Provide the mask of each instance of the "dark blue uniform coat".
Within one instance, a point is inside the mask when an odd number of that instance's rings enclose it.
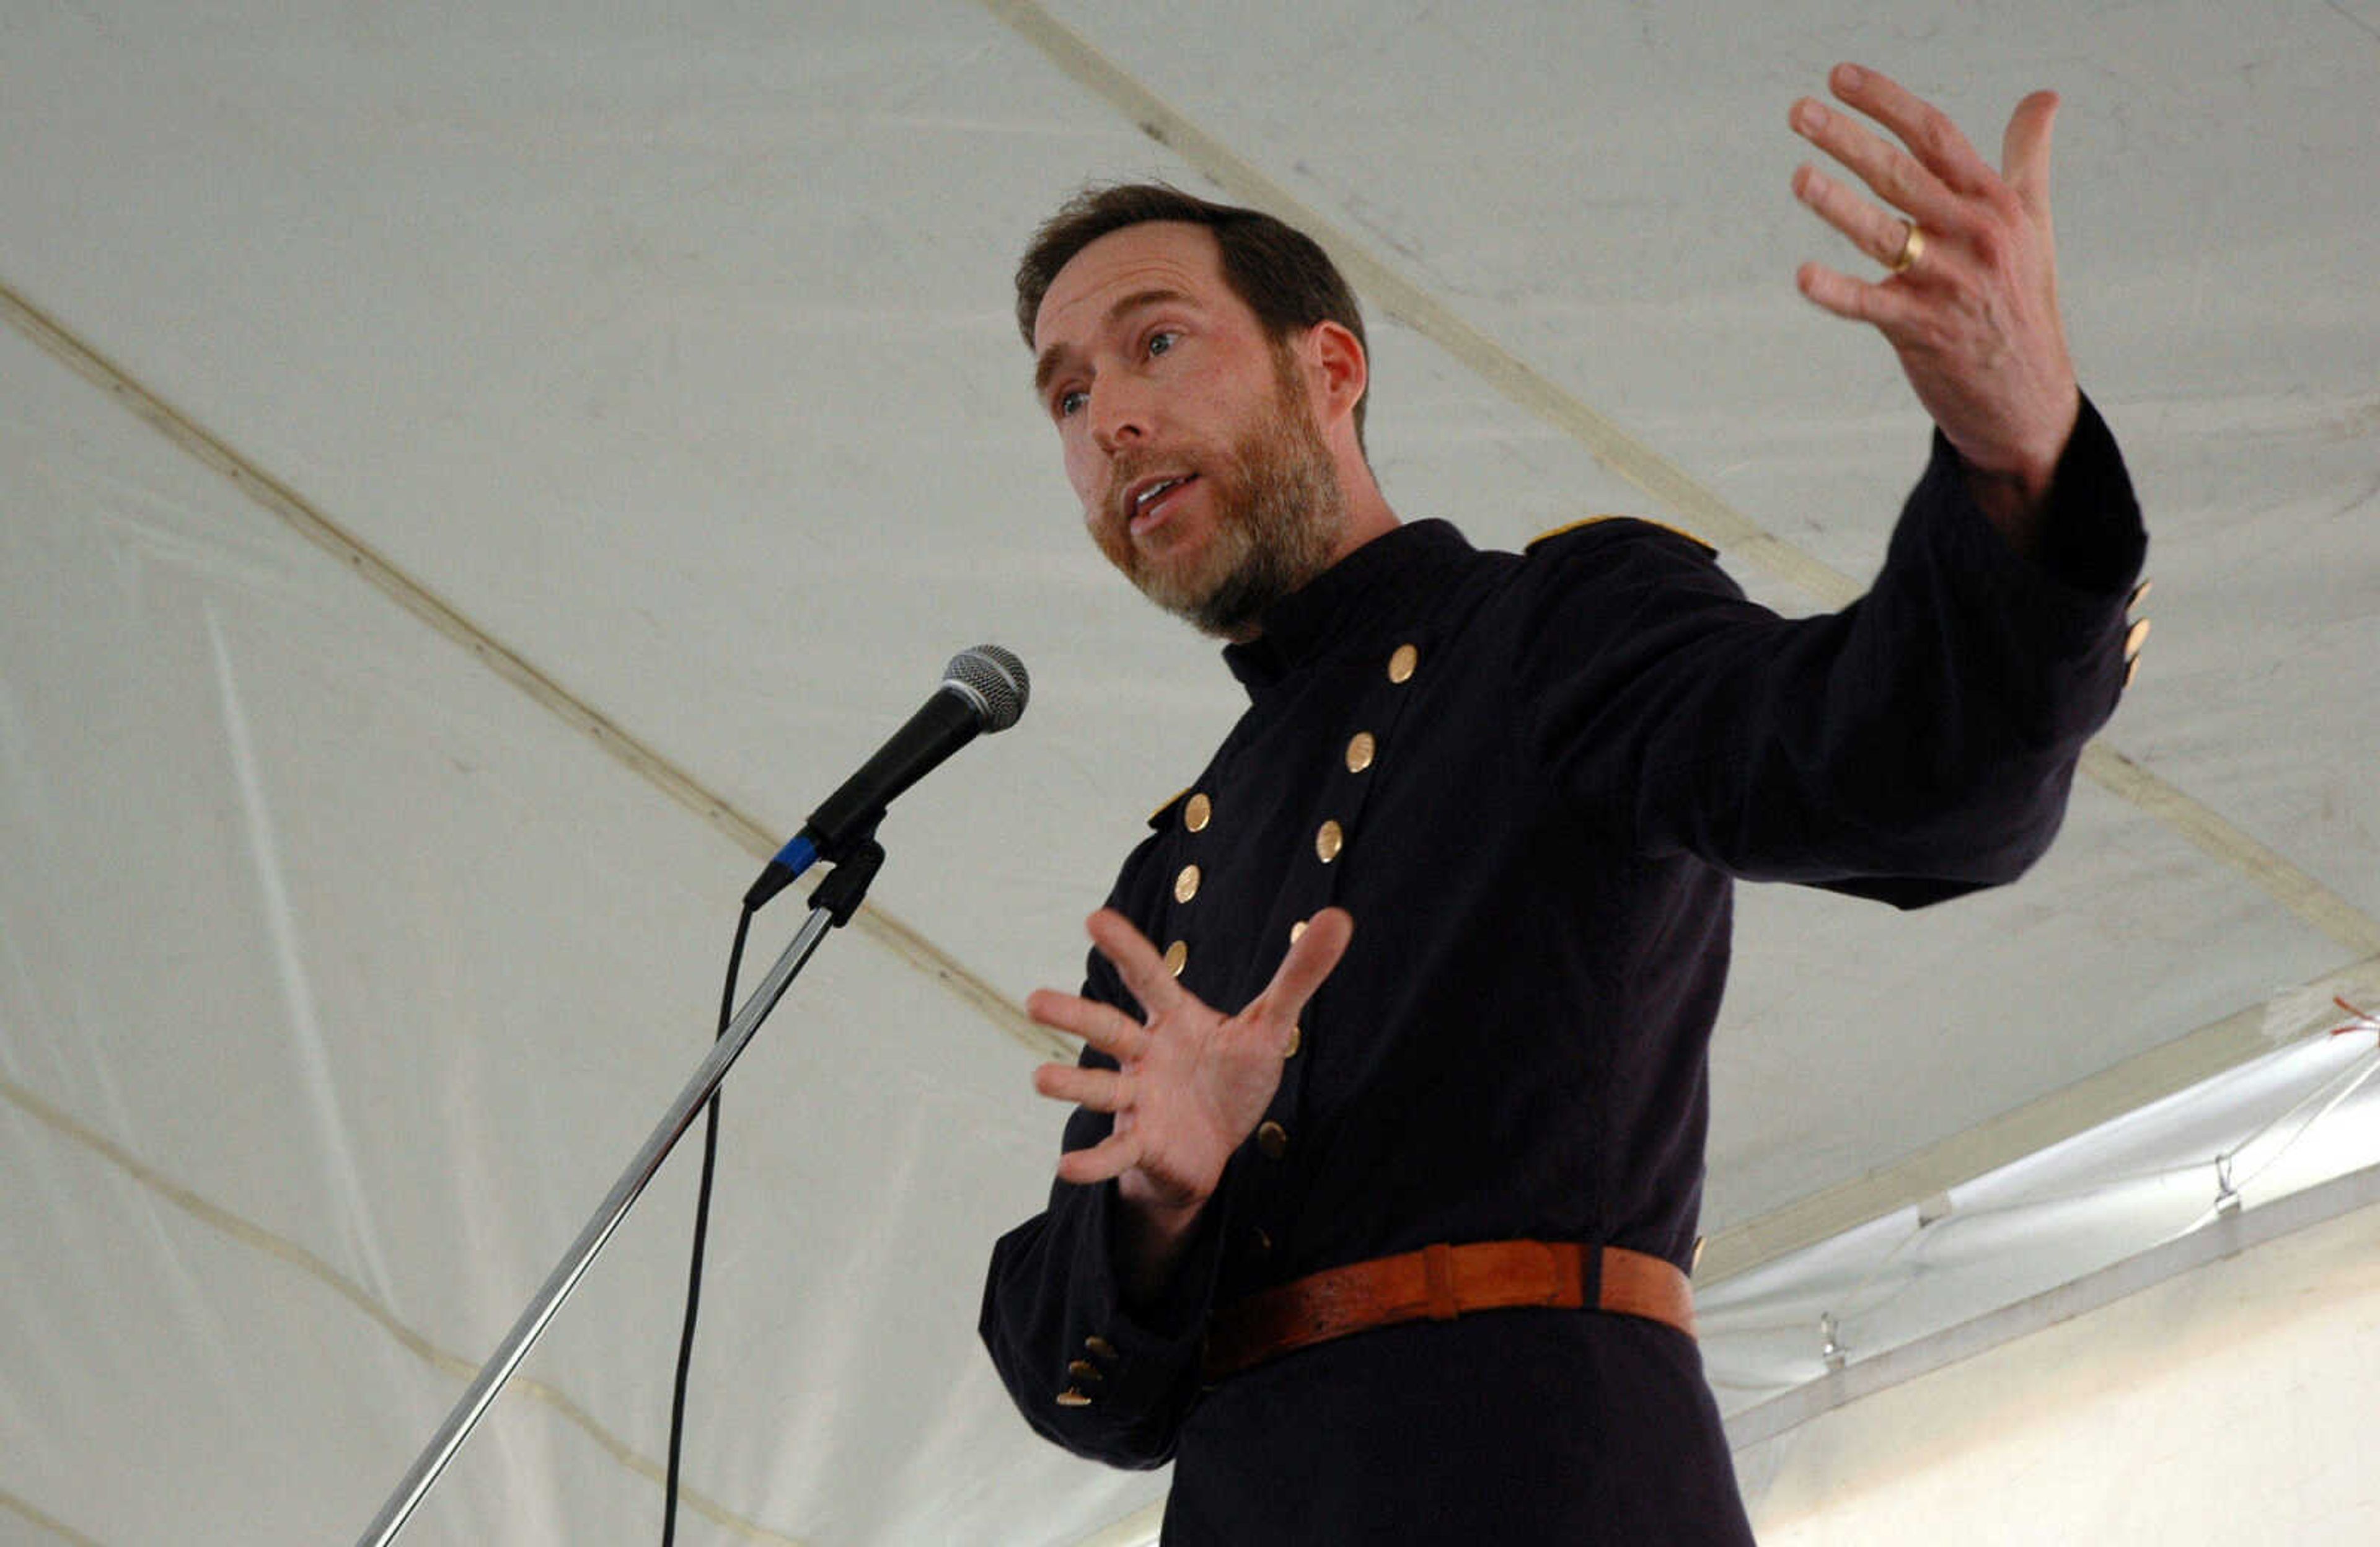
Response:
[[[2080,750],[2119,696],[2125,603],[2146,542],[2119,453],[2088,403],[2054,483],[2041,554],[2021,559],[1972,504],[1957,457],[1939,438],[1870,593],[1839,614],[1789,622],[1747,601],[1699,543],[1643,521],[1599,520],[1538,540],[1524,555],[1476,551],[1443,522],[1411,524],[1370,542],[1266,615],[1260,640],[1225,652],[1252,702],[1193,787],[1156,815],[1109,899],[1180,963],[1186,987],[1228,1013],[1266,985],[1299,921],[1334,903],[1356,920],[1350,952],[1310,1005],[1261,1135],[1234,1158],[1165,1303],[1127,1309],[1111,1253],[1115,1188],[1055,1185],[1046,1209],[994,1249],[980,1329],[1002,1376],[1033,1428],[1073,1451],[1127,1468],[1176,1462],[1166,1543],[1670,1543],[1749,1541],[1718,1420],[1693,1341],[1662,1324],[1594,1311],[1505,1310],[1374,1331],[1302,1351],[1202,1390],[1196,1361],[1209,1309],[1319,1269],[1446,1242],[1531,1236],[1625,1246],[1688,1266],[1697,1228],[1706,1114],[1706,1053],[1729,958],[1732,877],[1804,882],[1914,907],[2012,879],[2045,850],[2059,822]],[[1093,954],[1087,993],[1140,1013],[1110,966]],[[1077,1110],[1063,1146],[1097,1143],[1111,1119]]]

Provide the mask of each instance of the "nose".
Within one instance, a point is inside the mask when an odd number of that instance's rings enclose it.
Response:
[[[1112,454],[1125,445],[1146,440],[1150,431],[1148,396],[1129,380],[1111,377],[1093,383],[1086,410],[1089,418],[1089,431],[1096,445],[1103,451]]]

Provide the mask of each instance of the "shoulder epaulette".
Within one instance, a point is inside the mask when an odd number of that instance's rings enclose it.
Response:
[[[1150,815],[1148,824],[1152,828],[1160,828],[1167,824],[1172,813],[1192,792],[1192,787],[1184,787],[1158,807]]]
[[[1633,517],[1615,515],[1597,515],[1567,523],[1544,532],[1530,541],[1524,551],[1532,551],[1541,544],[1584,529],[1613,521],[1625,521],[1667,532],[1694,545],[1706,556],[1715,557],[1718,551],[1713,545],[1689,532],[1664,523]]]

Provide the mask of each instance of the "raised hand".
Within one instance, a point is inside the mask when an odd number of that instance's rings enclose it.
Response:
[[[1874,324],[1892,345],[1919,399],[1967,465],[1984,507],[2003,524],[2038,506],[2079,414],[2080,396],[2058,311],[2049,197],[2051,126],[2059,101],[2053,92],[2036,91],[2019,104],[2004,132],[2002,169],[1994,171],[1944,113],[1878,72],[1843,64],[1829,76],[1834,95],[1899,137],[1898,146],[1849,116],[1805,97],[1792,104],[1791,128],[1853,172],[1896,215],[1805,163],[1792,177],[1795,195],[1890,273],[1876,281],[1857,280],[1815,262],[1802,265],[1796,282],[1807,298],[1836,315]]]
[[[1114,1115],[1112,1135],[1093,1147],[1065,1153],[1057,1171],[1062,1179],[1081,1185],[1115,1178],[1122,1197],[1142,1215],[1155,1265],[1161,1267],[1218,1185],[1230,1157],[1257,1127],[1279,1085],[1298,1017],[1342,957],[1352,933],[1352,920],[1342,908],[1318,912],[1287,953],[1268,987],[1234,1016],[1204,1005],[1172,975],[1155,947],[1123,915],[1104,908],[1088,920],[1088,933],[1147,1013],[1142,1022],[1106,1004],[1048,990],[1035,992],[1025,1005],[1033,1020],[1079,1038],[1119,1061],[1115,1071],[1053,1063],[1037,1069],[1034,1083],[1039,1094]]]

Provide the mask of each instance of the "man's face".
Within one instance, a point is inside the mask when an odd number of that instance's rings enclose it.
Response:
[[[1223,277],[1215,237],[1203,226],[1166,222],[1128,226],[1088,244],[1058,273],[1036,317],[1037,388],[1061,435],[1067,476],[1083,506],[1086,523],[1106,555],[1154,602],[1221,638],[1252,638],[1263,610],[1327,567],[1344,520],[1345,498],[1292,346],[1275,345]]]

